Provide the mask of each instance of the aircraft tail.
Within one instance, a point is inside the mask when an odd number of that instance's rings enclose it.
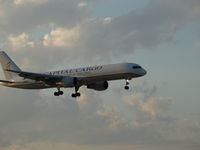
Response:
[[[5,76],[6,80],[10,81],[15,79],[15,78],[19,77],[18,74],[11,72],[5,70],[12,70],[21,71],[20,69],[11,59],[4,51],[0,51],[0,62]]]

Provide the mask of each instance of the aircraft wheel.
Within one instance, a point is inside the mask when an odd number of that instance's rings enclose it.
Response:
[[[76,93],[76,96],[79,97],[82,95],[80,93]]]
[[[70,95],[74,98],[76,98],[78,96],[75,94]]]
[[[54,92],[54,96],[59,96],[59,93],[58,92]]]
[[[73,93],[72,96],[73,98],[80,97],[82,95],[79,93]]]
[[[62,91],[57,92],[60,94],[58,95],[63,95],[65,93]]]
[[[129,86],[125,86],[124,88],[125,90],[129,90]]]

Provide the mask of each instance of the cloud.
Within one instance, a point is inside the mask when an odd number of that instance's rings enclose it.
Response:
[[[77,27],[70,29],[59,28],[55,30],[51,31],[51,33],[44,36],[43,45],[46,46],[64,47],[69,47],[74,45],[79,39],[79,28]]]
[[[10,35],[8,38],[9,41],[12,48],[12,49],[16,50],[14,49],[18,49],[23,48],[28,46],[30,47],[34,47],[35,43],[34,45],[34,42],[29,40],[29,38],[28,34],[24,33],[21,34],[17,36]]]
[[[107,106],[103,106],[102,109],[98,110],[96,111],[98,112],[96,112],[99,117],[102,118],[112,131],[117,131],[119,130],[121,126],[125,125],[126,122],[122,119],[122,116],[121,118],[119,111],[117,114],[117,112],[113,107]]]
[[[45,26],[51,23],[54,23],[59,25],[60,26],[70,28],[74,27],[74,25],[76,25],[84,19],[88,14],[88,13],[87,9],[84,9],[77,7],[79,1],[74,1],[70,0],[66,1],[60,0],[55,1],[53,0],[44,0],[40,1],[36,0],[27,0],[29,1],[21,0],[14,1],[8,0],[10,1],[0,1],[0,4],[4,11],[5,16],[3,20],[2,19],[0,24],[2,24],[1,29],[9,34],[19,34],[23,32],[28,32],[32,31],[38,27],[41,26]],[[17,3],[18,8],[17,6],[13,2]]]
[[[14,4],[17,5],[23,5],[28,3],[37,4],[41,4],[46,2],[49,0],[14,0]]]
[[[91,92],[87,91],[87,89],[83,90],[81,90],[82,96],[75,101],[79,104],[79,108],[81,112],[82,113],[86,115],[95,114],[97,109],[99,109],[103,103],[101,98],[100,97],[96,97],[94,92]]]
[[[20,8],[15,8],[7,2],[6,4],[2,2],[3,6],[8,10],[13,10],[5,13],[8,15],[3,21],[4,25],[0,28],[6,37],[5,31],[9,35],[19,35],[24,32],[30,35],[34,34],[34,38],[36,46],[35,48],[35,52],[40,51],[40,53],[45,53],[47,52],[51,55],[55,55],[55,46],[61,57],[66,58],[68,55],[68,60],[73,61],[75,56],[81,61],[88,63],[109,62],[113,58],[120,57],[124,57],[132,53],[136,50],[141,49],[151,50],[164,43],[173,43],[176,39],[176,33],[181,30],[188,21],[198,23],[198,9],[199,4],[198,0],[194,0],[189,3],[187,1],[183,2],[179,0],[172,1],[172,0],[166,2],[162,0],[160,1],[153,0],[139,13],[133,11],[127,14],[114,18],[99,18],[91,17],[89,7],[80,8],[76,6],[83,3],[91,4],[91,1],[61,1],[63,0],[55,1],[49,0],[44,3],[36,5],[20,6]],[[41,26],[41,30],[35,36],[34,32]],[[29,52],[33,50],[31,47],[26,49]],[[50,27],[49,24],[54,24],[54,27]],[[60,63],[61,58],[55,62]],[[47,27],[48,31],[42,31]],[[29,20],[28,22],[24,22],[24,20]]]
[[[83,89],[81,89],[83,96],[75,100],[69,97],[69,93],[74,91],[69,89],[63,97],[56,98],[52,96],[53,90],[50,90],[50,96],[46,89],[40,92],[26,91],[12,89],[8,90],[13,94],[6,93],[7,88],[1,88],[0,94],[5,96],[0,100],[0,120],[4,120],[0,124],[0,147],[5,148],[31,149],[34,148],[30,144],[39,142],[44,143],[53,141],[56,144],[63,142],[75,145],[82,145],[101,146],[109,144],[109,143],[123,145],[144,145],[150,147],[153,145],[172,145],[176,143],[191,145],[190,147],[194,149],[200,145],[198,140],[200,135],[199,131],[200,127],[200,122],[189,119],[178,118],[170,113],[170,109],[172,105],[172,101],[167,98],[154,96],[154,92],[151,96],[148,94],[153,92],[154,87],[150,88],[147,87],[145,94],[141,86],[140,90],[140,94],[125,96],[122,95],[115,99],[117,101],[124,100],[125,104],[125,109],[128,110],[132,117],[128,119],[123,112],[124,111],[121,107],[112,105],[104,104],[104,101],[108,101],[114,97],[109,96],[102,99],[101,94]],[[14,94],[16,98],[12,98]]]
[[[80,2],[78,5],[78,7],[84,7],[88,6],[88,3],[86,2]]]
[[[184,4],[181,0],[169,1],[160,1],[152,0],[144,9],[141,13],[133,11],[125,15],[110,19],[111,18],[104,19],[96,18],[88,20],[81,25],[81,41],[78,46],[78,49],[81,49],[86,56],[91,56],[88,58],[94,58],[95,54],[100,54],[96,57],[108,58],[109,56],[120,57],[126,55],[128,55],[138,49],[142,49],[151,50],[160,45],[164,43],[172,43],[176,41],[176,33],[182,29],[189,21],[197,23],[198,16],[192,11],[199,6],[199,2],[195,0],[191,3],[185,2]]]
[[[141,141],[145,140],[145,142],[151,144],[149,145],[154,145],[155,143],[160,144],[165,144],[172,145],[175,143],[187,143],[187,145],[192,145],[197,148],[200,143],[196,140],[199,138],[199,131],[194,134],[190,131],[194,130],[197,131],[200,126],[199,127],[199,122],[194,120],[181,118],[176,116],[172,115],[171,110],[172,102],[173,101],[168,98],[152,96],[148,96],[144,92],[124,97],[124,101],[128,106],[130,110],[134,112],[135,116],[135,120],[129,123],[129,127],[131,127],[131,131],[134,132],[139,132],[140,138],[142,138]],[[152,131],[154,135],[148,140],[144,138],[148,136],[147,133],[148,135]],[[145,130],[144,132],[141,130]]]
[[[107,24],[112,22],[112,18],[110,17],[108,17],[104,19],[104,24]]]
[[[160,97],[151,97],[147,99],[143,98],[146,96],[142,95],[144,94],[138,93],[127,97],[125,97],[124,101],[130,106],[135,107],[133,108],[138,109],[138,112],[143,113],[143,115],[147,117],[148,118],[155,118],[163,116],[168,114],[169,108],[171,105],[171,100],[166,98]]]

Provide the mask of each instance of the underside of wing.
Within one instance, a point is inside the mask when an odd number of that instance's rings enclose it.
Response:
[[[5,70],[11,72],[16,73],[21,77],[23,77],[25,79],[29,79],[37,81],[43,82],[48,85],[60,87],[72,87],[81,85],[80,82],[78,82],[79,79],[75,77],[67,76],[54,75],[48,74],[36,73],[20,71],[12,70]]]

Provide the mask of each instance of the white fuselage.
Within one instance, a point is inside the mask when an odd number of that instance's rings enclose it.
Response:
[[[67,77],[72,76],[70,77],[84,78],[84,82],[88,84],[103,81],[117,80],[124,79],[130,79],[143,76],[147,73],[146,72],[143,68],[136,64],[132,63],[121,63],[119,64],[114,64],[97,66],[80,68],[63,70],[57,71],[53,71],[44,73],[44,74],[53,75],[65,76]],[[3,83],[3,85],[11,87],[27,89],[35,89],[52,88],[57,86],[48,85],[41,81],[36,81],[28,79],[22,79],[21,81],[10,83]]]

